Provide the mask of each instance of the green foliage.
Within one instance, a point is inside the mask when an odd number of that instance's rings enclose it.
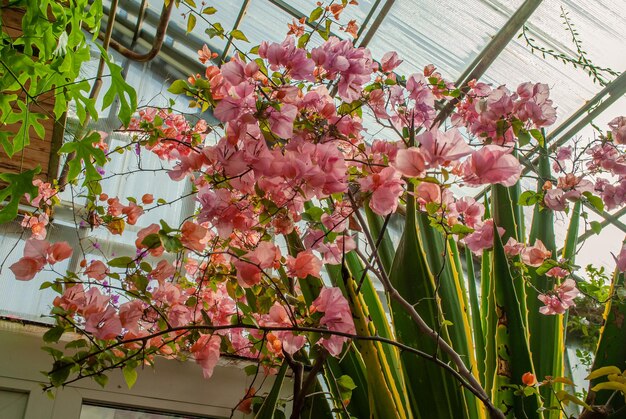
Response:
[[[8,200],[4,207],[0,209],[0,224],[9,222],[15,219],[17,216],[20,199],[27,194],[33,199],[38,195],[38,188],[33,185],[34,176],[40,172],[40,167],[19,174],[4,173],[0,174],[0,180],[7,183],[7,186],[0,190],[0,202]]]

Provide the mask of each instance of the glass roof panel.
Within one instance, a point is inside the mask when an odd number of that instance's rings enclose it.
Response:
[[[387,51],[395,50],[404,61],[398,69],[399,74],[410,74],[421,71],[424,66],[431,63],[438,67],[444,77],[455,80],[465,69],[523,2],[522,0],[503,1],[491,0],[475,0],[463,2],[447,0],[437,2],[425,1],[397,0],[380,26],[369,45],[374,57],[379,58]]]
[[[588,7],[582,8],[573,1],[543,1],[528,22],[529,34],[540,45],[569,56],[576,55],[575,47],[571,40],[571,35],[564,28],[561,7],[567,12],[578,33],[584,49],[595,64],[604,67],[610,67],[617,71],[626,70],[626,56],[623,52],[624,34],[612,28],[626,27],[626,17],[623,13],[623,3],[602,0],[594,3],[592,12]],[[584,70],[575,68],[570,64],[565,64],[550,57],[543,58],[540,53],[532,53],[523,38],[516,38],[510,42],[485,74],[483,81],[506,85],[513,90],[519,83],[528,81],[547,83],[551,89],[551,97],[558,108],[558,123],[563,121],[601,90],[602,86],[591,79]],[[595,16],[607,17],[606,23],[599,21]]]

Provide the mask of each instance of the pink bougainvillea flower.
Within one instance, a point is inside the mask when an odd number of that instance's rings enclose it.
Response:
[[[552,252],[547,249],[541,240],[537,239],[533,246],[528,246],[521,251],[521,259],[524,264],[534,267],[538,267],[542,265],[545,260],[551,257]]]
[[[571,307],[575,306],[574,299],[578,296],[579,292],[573,279],[568,278],[560,285],[554,288],[550,293],[538,295],[538,299],[544,303],[544,307],[539,308],[540,313],[547,315],[562,314]]]
[[[54,264],[57,262],[63,261],[71,256],[73,252],[73,248],[66,242],[58,242],[51,245],[48,250],[47,260],[49,264]]]
[[[442,195],[440,186],[434,183],[426,182],[421,182],[418,186],[416,190],[414,195],[415,195],[419,204],[424,205],[430,203],[442,204]]]
[[[466,236],[463,240],[468,248],[477,255],[481,255],[483,250],[491,248],[493,246],[494,236],[494,229],[493,219],[485,220],[480,227],[476,228],[474,232]],[[505,231],[502,227],[498,227],[498,233],[501,237]]]
[[[452,129],[445,132],[435,129],[417,136],[416,140],[421,144],[420,150],[430,168],[436,168],[440,166],[445,166],[458,161],[462,158],[471,154],[472,150],[457,129]]]
[[[109,270],[107,266],[103,262],[98,260],[93,260],[86,269],[84,273],[87,277],[100,281],[104,280],[107,276]]]
[[[475,228],[481,221],[485,211],[484,205],[477,201],[471,197],[463,197],[448,205],[448,222],[452,225],[457,222],[461,222],[471,228]]]
[[[384,216],[396,211],[398,204],[398,200],[403,192],[403,182],[401,178],[400,172],[391,167],[387,167],[378,173],[373,174],[358,180],[364,192],[372,192],[369,205],[372,210],[379,215]]]
[[[611,129],[612,136],[615,143],[624,145],[626,142],[626,116],[621,116],[613,119],[608,124]]]
[[[384,72],[391,72],[401,64],[404,60],[399,59],[397,52],[392,51],[384,54],[381,60],[381,70]]]
[[[32,234],[30,238],[40,240],[44,240],[46,236],[46,227],[49,223],[49,217],[45,212],[37,216],[30,216],[26,215],[22,221],[20,225],[26,228],[30,228]]]
[[[238,259],[233,262],[233,264],[236,270],[237,279],[239,284],[244,288],[248,288],[261,282],[262,272],[260,268],[254,263],[250,261]]]
[[[36,274],[43,269],[43,265],[40,259],[31,257],[21,257],[16,263],[12,264],[9,268],[13,273],[17,280],[26,281],[33,279]]]
[[[557,278],[561,278],[561,279],[566,277],[569,275],[569,271],[560,267],[556,266],[556,267],[552,268],[546,272],[546,276]]]
[[[512,186],[518,181],[522,170],[519,161],[509,153],[513,150],[495,145],[487,145],[477,151],[473,152],[469,159],[462,164],[462,172],[464,181],[471,185],[492,184],[500,184],[508,187]]]
[[[320,278],[320,273],[322,266],[322,261],[314,255],[311,250],[301,251],[295,258],[288,255],[286,265],[291,276],[301,278],[305,278],[309,275]]]
[[[281,258],[281,254],[280,250],[277,246],[272,243],[268,241],[261,241],[253,251],[247,253],[245,256],[247,259],[256,264],[262,269],[266,269],[274,266],[275,262]]]
[[[285,139],[290,139],[293,135],[293,125],[298,111],[296,106],[288,104],[283,104],[280,111],[270,107],[269,115],[268,117],[271,131],[279,137]]]
[[[411,147],[407,149],[398,149],[393,167],[404,176],[409,177],[418,177],[423,176],[426,168],[425,158],[417,147]]]
[[[329,330],[352,334],[356,333],[349,304],[343,295],[340,289],[336,287],[330,288],[323,288],[320,292],[319,296],[314,300],[311,306],[311,312],[323,312],[324,314],[320,321],[320,326],[326,326]],[[331,355],[336,356],[340,356],[344,343],[349,339],[342,336],[332,335],[331,337],[320,339],[320,343],[328,350]]]
[[[143,315],[144,309],[144,303],[140,300],[133,300],[128,302],[121,305],[119,311],[119,316],[122,327],[131,333],[135,334],[135,335],[139,333],[139,323]]]
[[[122,209],[122,213],[127,216],[126,221],[129,225],[135,225],[139,217],[144,214],[143,208],[135,203],[131,201],[128,206],[127,206]]]
[[[82,284],[78,283],[79,284],[71,284],[66,285],[65,291],[61,297],[55,297],[53,304],[55,307],[59,307],[69,312],[74,312],[85,306],[86,298],[84,288]]]
[[[513,237],[510,237],[507,242],[504,246],[504,250],[507,255],[510,256],[516,256],[520,254],[525,247],[524,243],[517,242]]]
[[[207,244],[208,233],[208,229],[205,228],[192,221],[185,221],[181,228],[181,241],[184,246],[190,249],[198,252],[202,252],[205,248]]]
[[[142,243],[146,237],[150,236],[148,235],[158,234],[161,228],[158,224],[154,223],[140,230],[137,234],[137,238],[135,242],[136,249],[148,249],[148,246]],[[161,256],[163,254],[164,250],[163,246],[159,244],[159,245],[150,248],[149,252],[152,256],[157,257]]]
[[[202,368],[204,377],[209,378],[212,376],[214,369],[218,362],[220,357],[220,351],[221,337],[216,334],[212,335],[208,334],[201,334],[200,338],[193,344],[190,350],[196,361]]]
[[[162,260],[157,264],[156,268],[151,271],[150,274],[152,278],[157,280],[160,283],[166,279],[174,275],[176,271],[176,269],[171,263],[166,260]]]
[[[122,325],[116,310],[113,306],[108,306],[105,311],[91,313],[86,317],[85,330],[86,331],[93,334],[96,338],[106,340],[113,339],[122,333]]]

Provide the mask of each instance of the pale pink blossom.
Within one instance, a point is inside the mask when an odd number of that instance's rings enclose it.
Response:
[[[121,334],[122,330],[122,325],[116,310],[112,306],[108,306],[105,311],[91,313],[86,317],[85,330],[86,331],[93,334],[96,338],[106,340],[113,339]]]
[[[552,253],[551,251],[547,249],[541,240],[537,239],[533,246],[528,246],[521,251],[521,259],[524,264],[534,267],[538,267],[542,265],[545,260],[551,257]]]
[[[618,144],[622,144],[622,145],[626,144],[626,116],[621,116],[613,119],[608,124],[611,129],[613,140]]]
[[[409,177],[418,177],[423,176],[426,168],[426,163],[424,157],[421,152],[417,147],[411,147],[407,149],[398,149],[393,167],[404,176]]]
[[[320,273],[322,266],[322,261],[313,254],[311,250],[299,252],[296,257],[287,256],[287,260],[286,264],[289,274],[292,276],[300,278],[305,278],[309,275],[320,278]]]
[[[196,361],[202,368],[204,377],[209,378],[212,376],[214,369],[218,362],[220,357],[220,351],[221,337],[216,334],[211,335],[207,334],[201,334],[199,339],[193,344],[190,350]]]
[[[401,178],[400,172],[391,167],[387,167],[378,173],[375,173],[359,180],[361,187],[364,192],[372,192],[369,205],[372,210],[379,215],[386,215],[396,211],[398,204],[398,200],[403,192],[403,182]]]
[[[107,266],[103,262],[98,260],[93,260],[89,265],[84,273],[88,278],[96,279],[94,280],[101,281],[106,278],[109,271]]]
[[[525,245],[522,243],[518,242],[512,237],[510,237],[507,242],[504,246],[504,250],[507,255],[510,256],[515,256],[519,255],[522,250],[524,249]]]
[[[384,54],[381,60],[381,70],[384,72],[391,72],[403,62],[403,60],[399,59],[397,52],[391,51]]]
[[[458,161],[462,158],[471,154],[472,150],[457,129],[452,129],[445,132],[435,129],[417,136],[416,140],[421,144],[420,150],[426,162],[430,168],[436,168],[440,166],[446,166]]]
[[[323,288],[320,292],[319,296],[314,300],[311,306],[311,312],[322,312],[324,314],[320,321],[320,326],[325,326],[330,330],[344,333],[355,334],[356,332],[349,304],[338,287],[331,288]],[[320,339],[320,343],[328,350],[330,354],[337,357],[341,354],[344,343],[348,341],[347,337],[332,335],[328,338],[324,338]]]
[[[492,184],[499,184],[509,187],[514,185],[518,180],[522,171],[520,163],[515,157],[510,154],[511,150],[506,148],[495,145],[487,145],[472,154],[469,159],[462,164],[461,169],[464,181],[471,185]]]
[[[476,228],[474,232],[466,236],[463,240],[468,248],[477,255],[481,255],[483,250],[493,247],[494,237],[494,228],[493,219],[489,219],[484,221],[484,222],[480,227]],[[503,227],[498,227],[498,233],[501,237],[505,231]]]
[[[545,315],[564,314],[566,310],[571,307],[575,306],[574,299],[578,296],[579,292],[573,279],[569,278],[562,282],[562,284],[558,286],[552,291],[548,293],[539,295],[538,299],[544,303],[544,307],[539,308],[540,313]]]

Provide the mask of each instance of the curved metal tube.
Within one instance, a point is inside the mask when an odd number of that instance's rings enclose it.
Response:
[[[146,62],[155,58],[160,51],[164,41],[172,11],[175,1],[170,1],[168,5],[164,4],[159,23],[156,29],[156,34],[151,50],[142,54],[127,48],[117,41],[113,39],[110,40],[110,47],[117,51],[125,57],[138,62]],[[103,37],[99,34],[99,38]]]

